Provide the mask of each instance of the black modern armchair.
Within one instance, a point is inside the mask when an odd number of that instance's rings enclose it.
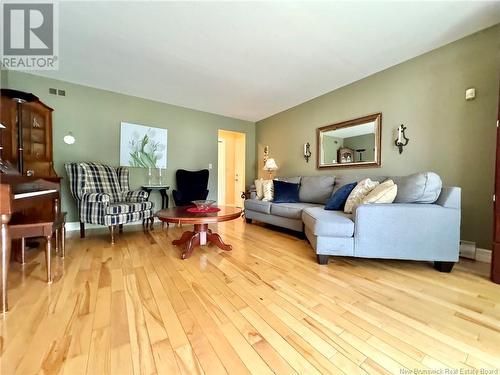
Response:
[[[207,198],[209,192],[207,189],[208,184],[209,172],[207,169],[196,171],[189,171],[181,169],[176,171],[176,176],[177,190],[172,191],[173,198],[176,206],[181,206],[190,205],[193,200],[203,200]]]

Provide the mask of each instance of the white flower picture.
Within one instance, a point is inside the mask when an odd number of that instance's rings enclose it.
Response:
[[[157,128],[123,122],[122,121],[121,126],[120,153],[120,165],[125,166],[145,168],[167,168],[167,142],[168,136],[167,129]]]

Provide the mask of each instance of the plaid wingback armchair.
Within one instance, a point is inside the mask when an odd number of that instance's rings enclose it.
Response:
[[[121,232],[123,224],[136,221],[153,219],[153,203],[148,201],[148,193],[142,190],[134,191],[129,191],[129,173],[127,169],[120,167],[116,168],[105,165],[87,162],[67,163],[65,167],[69,178],[71,193],[77,202],[80,224],[80,236],[85,238],[85,223],[104,225],[109,227],[111,234],[111,243],[114,244],[114,236],[115,228],[118,224]]]

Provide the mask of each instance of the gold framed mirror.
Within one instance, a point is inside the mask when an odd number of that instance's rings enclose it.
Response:
[[[330,168],[373,167],[379,167],[381,164],[381,137],[382,113],[374,114],[350,120],[321,127],[317,129],[317,169]]]

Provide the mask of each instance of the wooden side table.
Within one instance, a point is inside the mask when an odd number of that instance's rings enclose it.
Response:
[[[148,200],[149,198],[149,194],[154,190],[159,192],[161,196],[162,200],[162,204],[161,208],[166,210],[169,206],[169,201],[168,197],[167,192],[170,188],[170,186],[164,185],[142,185],[140,188],[148,193]]]
[[[148,195],[148,200],[151,193],[154,190],[159,192],[161,196],[162,200],[162,204],[161,209],[168,209],[169,207],[169,200],[167,192],[170,188],[170,186],[166,185],[141,185],[141,190],[147,191]],[[153,229],[153,221],[152,219],[150,228]],[[143,227],[145,224],[145,220],[143,220]],[[168,222],[167,225],[168,227]]]

